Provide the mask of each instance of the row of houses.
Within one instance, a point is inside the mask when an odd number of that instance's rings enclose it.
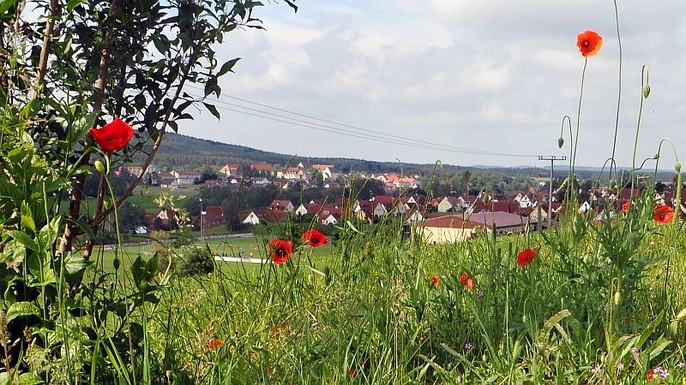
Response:
[[[347,218],[353,218],[370,223],[375,223],[388,216],[399,218],[406,224],[417,224],[425,240],[435,243],[455,242],[471,238],[481,231],[494,231],[498,234],[515,234],[547,226],[548,213],[555,215],[563,211],[564,206],[555,201],[550,205],[541,199],[523,194],[519,194],[509,199],[505,197],[473,196],[445,197],[434,199],[428,202],[423,195],[398,198],[386,195],[374,196],[367,200],[355,200],[351,202],[340,199],[334,202],[320,201],[304,202],[297,206],[288,200],[273,200],[268,207],[246,212],[239,216],[240,223],[246,225],[256,225],[264,222],[273,223],[281,222],[289,216],[301,216],[310,215],[323,225],[334,225]],[[629,202],[629,198],[637,196],[641,191],[634,190],[633,192],[621,191],[613,197],[608,193],[600,205],[595,201],[603,195],[592,194],[589,200],[595,203],[583,202],[579,208],[579,215],[591,212],[594,206],[598,212],[598,220],[604,219],[602,210],[609,204],[613,206],[613,212],[618,212],[624,203]],[[204,228],[224,225],[224,213],[222,206],[207,206],[203,212],[201,218]],[[666,204],[671,206],[675,195],[672,189],[667,188],[656,194],[654,199],[657,204]],[[163,224],[170,220],[175,214],[161,211],[154,220]],[[683,202],[686,198],[686,189],[683,189],[681,211],[686,214],[686,208]],[[446,210],[447,203],[460,210]]]

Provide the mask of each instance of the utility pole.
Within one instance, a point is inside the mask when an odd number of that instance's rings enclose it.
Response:
[[[550,161],[551,166],[550,167],[550,171],[549,194],[549,200],[548,202],[549,206],[547,215],[548,223],[548,228],[552,228],[552,201],[553,181],[553,177],[554,161],[563,161],[567,159],[565,155],[560,157],[554,155],[548,156],[539,155],[537,160],[546,160]]]
[[[199,198],[200,206],[200,238],[202,241],[203,237],[203,216],[204,214],[203,209],[202,198]]]

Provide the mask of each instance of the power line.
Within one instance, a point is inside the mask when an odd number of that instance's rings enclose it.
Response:
[[[237,97],[222,94],[221,97],[237,100],[242,102],[307,119],[307,120],[245,106],[217,99],[213,100],[219,104],[217,108],[246,115],[293,125],[341,135],[399,145],[449,152],[477,155],[508,157],[521,157],[525,158],[536,157],[533,155],[506,153],[473,149],[453,146],[389,134],[382,134],[368,129],[324,119],[260,103]],[[191,97],[202,98],[201,96],[190,94]],[[201,89],[195,86],[189,86],[190,88]],[[241,108],[240,110],[231,107]]]

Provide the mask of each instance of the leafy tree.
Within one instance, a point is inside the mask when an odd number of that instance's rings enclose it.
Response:
[[[137,228],[147,225],[145,215],[145,210],[139,206],[135,205],[128,201],[126,201],[118,208],[118,215],[120,230],[127,233],[135,233]]]
[[[155,157],[168,131],[176,131],[180,121],[192,119],[191,106],[198,105],[219,118],[218,110],[204,99],[210,95],[221,96],[219,78],[232,71],[239,58],[220,63],[216,50],[229,32],[261,27],[261,21],[253,16],[253,10],[262,3],[246,0],[34,0],[0,1],[0,111],[4,117],[0,145],[0,223],[3,254],[1,288],[17,287],[22,290],[8,290],[2,305],[6,312],[0,368],[10,382],[37,382],[36,377],[56,383],[114,383],[119,378],[113,367],[135,374],[134,363],[141,361],[137,347],[144,346],[143,335],[131,318],[133,309],[158,301],[158,257],[135,259],[130,269],[134,283],[121,291],[121,282],[103,273],[88,285],[81,285],[97,236],[117,205],[125,212],[124,202],[140,182],[143,173],[119,184],[112,172],[107,177],[96,177],[95,208],[86,214],[81,209],[88,176],[114,169],[139,158],[145,171]],[[138,131],[132,141],[122,149],[106,153],[89,131],[110,122],[119,116]],[[164,368],[151,364],[148,375],[164,379]],[[203,89],[199,93],[185,90],[190,83]],[[67,193],[70,198],[65,211],[61,201]],[[108,195],[110,185],[116,191],[117,199]],[[112,267],[120,269],[118,257]],[[103,341],[109,341],[105,355]],[[104,328],[105,324],[123,327]]]

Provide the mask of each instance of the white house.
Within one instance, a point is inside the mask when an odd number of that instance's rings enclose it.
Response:
[[[240,222],[243,224],[256,225],[260,223],[260,218],[256,215],[254,211],[252,211]]]
[[[179,171],[173,171],[171,172],[175,179],[174,184],[177,186],[184,186],[193,185],[196,179],[198,179],[203,175],[199,172],[193,171],[188,171],[183,170]]]
[[[240,170],[240,165],[236,164],[226,164],[220,169],[220,173],[222,173],[226,175],[227,176],[239,176],[241,175]]]
[[[299,216],[303,216],[307,214],[308,212],[307,208],[304,204],[300,204],[296,210],[295,209],[295,214]]]
[[[328,214],[330,215],[323,216],[322,220],[321,218],[321,223],[327,225],[334,225],[338,223],[338,221],[334,215],[332,214]]]

